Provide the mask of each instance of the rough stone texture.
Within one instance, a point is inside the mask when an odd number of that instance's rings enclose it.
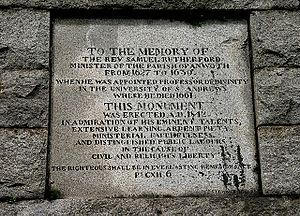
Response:
[[[288,0],[284,1],[278,0],[267,0],[269,1],[261,0],[254,1],[252,0],[241,0],[237,1],[231,0],[230,1],[224,0],[186,0],[182,1],[174,0],[144,0],[140,1],[136,0],[135,1],[129,0],[81,0],[46,0],[42,1],[36,0],[2,0],[0,4],[1,6],[24,7],[31,7],[51,9],[56,8],[78,8],[76,9],[85,8],[104,8],[147,9],[276,9],[280,8],[291,9],[296,9],[299,5],[299,1],[295,0]]]
[[[0,69],[17,68],[30,68],[37,69],[49,67],[49,57],[50,25],[50,19],[49,12],[28,10],[1,10],[0,13]]]
[[[46,160],[47,138],[47,131],[44,129],[7,129],[1,128],[0,133],[0,198],[8,197],[27,198],[42,198],[44,195],[46,172]]]
[[[300,68],[264,68],[266,69],[256,70],[255,69],[254,78],[256,109],[256,113],[257,125],[272,124],[300,124]]]
[[[251,31],[253,48],[253,60],[254,68],[259,68],[273,66],[293,66],[300,67],[300,11],[261,11],[259,12],[254,12],[251,16]]]
[[[268,195],[273,194],[281,195],[284,194],[300,194],[300,170],[299,166],[300,162],[300,126],[289,126],[285,127],[261,127],[258,131],[258,135],[260,154],[261,171],[262,185],[263,193]]]
[[[48,122],[49,81],[49,72],[44,70],[34,70],[30,71],[26,70],[9,71],[0,69],[0,127],[11,127],[15,126],[22,127],[46,127]]]
[[[66,215],[147,215],[208,215],[221,216],[228,215],[232,216],[261,215],[300,215],[300,199],[278,198],[229,198],[223,197],[221,198],[172,198],[150,199],[103,199],[95,200],[89,199],[85,200],[81,199],[64,199],[56,200],[51,202],[42,200],[28,201],[24,201],[13,204],[0,203],[0,214],[8,216],[15,215],[25,216],[26,215],[55,215],[59,216]]]

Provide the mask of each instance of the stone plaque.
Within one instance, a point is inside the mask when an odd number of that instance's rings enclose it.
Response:
[[[245,193],[249,194],[256,193],[258,188],[257,182],[255,154],[255,142],[251,80],[249,63],[247,23],[244,19],[240,21],[205,21],[196,25],[178,21],[156,20],[81,20],[55,20],[53,35],[53,58],[50,168],[50,184],[60,190],[66,196],[116,197],[137,196],[178,196]]]

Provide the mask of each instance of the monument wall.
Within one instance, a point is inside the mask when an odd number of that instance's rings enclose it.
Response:
[[[0,144],[0,215],[29,214],[147,214],[151,215],[170,214],[258,215],[279,213],[297,216],[300,212],[300,172],[299,168],[300,156],[300,22],[299,1],[248,1],[230,2],[218,0],[205,2],[195,1],[51,1],[9,1],[0,2]],[[54,187],[62,193],[62,198],[48,202],[47,195]],[[15,204],[7,204],[8,200],[17,200]]]

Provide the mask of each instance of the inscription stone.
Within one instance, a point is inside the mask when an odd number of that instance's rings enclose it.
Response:
[[[243,20],[239,21],[206,21],[197,26],[178,21],[144,20],[55,20],[53,35],[52,113],[51,126],[50,177],[51,185],[60,189],[65,196],[92,196],[111,197],[134,196],[183,196],[194,195],[256,193],[258,187],[257,182],[255,154],[255,143],[250,71],[249,67],[247,22]]]

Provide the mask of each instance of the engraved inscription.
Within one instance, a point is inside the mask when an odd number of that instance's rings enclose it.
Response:
[[[50,180],[53,185],[61,189],[66,196],[100,196],[111,197],[116,196],[173,195],[171,196],[242,193],[255,193],[257,189],[255,169],[255,146],[251,86],[247,40],[247,27],[245,21],[220,23],[207,21],[203,26],[192,26],[181,22],[130,20],[100,20],[93,22],[86,20],[77,20],[81,25],[71,20],[56,20],[54,27],[54,61],[53,65]],[[67,32],[74,35],[67,40]]]

